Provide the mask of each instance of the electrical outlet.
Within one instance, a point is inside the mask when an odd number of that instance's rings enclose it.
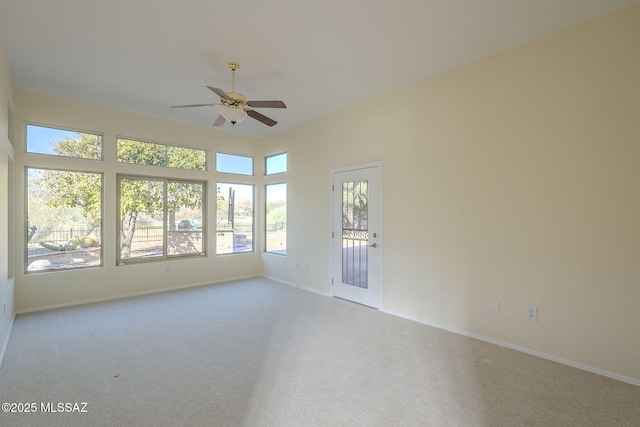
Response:
[[[527,306],[526,309],[526,319],[532,321],[537,321],[537,307],[533,306]]]
[[[500,310],[500,302],[497,300],[492,300],[491,303],[491,311],[494,312],[499,312]]]

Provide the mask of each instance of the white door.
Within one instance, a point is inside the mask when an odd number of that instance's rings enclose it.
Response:
[[[333,215],[332,274],[333,295],[375,308],[379,307],[380,299],[380,166],[366,166],[347,170],[334,171],[332,175]]]

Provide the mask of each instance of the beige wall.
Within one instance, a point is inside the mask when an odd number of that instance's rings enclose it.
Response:
[[[640,96],[640,5],[570,29],[371,100],[265,139],[265,153],[286,150],[289,154],[289,191],[288,258],[263,256],[265,274],[330,294],[329,231],[331,226],[330,169],[381,160],[383,213],[382,252],[382,309],[449,328],[517,346],[640,381],[640,311],[637,307],[640,297]],[[538,322],[525,321],[525,305],[538,306]],[[500,313],[489,311],[493,299],[501,301]],[[295,269],[296,263],[310,265],[310,272]]]
[[[13,307],[14,289],[13,270],[10,266],[10,243],[9,239],[11,198],[14,189],[9,184],[14,182],[12,178],[13,166],[13,147],[10,141],[10,128],[9,123],[13,100],[13,86],[12,77],[3,46],[0,39],[0,364],[14,312]]]
[[[105,267],[56,272],[24,273],[23,258],[25,251],[23,234],[19,233],[16,242],[16,280],[15,305],[17,311],[122,295],[152,291],[181,286],[209,283],[226,279],[260,274],[260,257],[256,253],[216,256],[214,243],[215,217],[209,214],[208,222],[209,256],[132,265],[116,266],[116,186],[115,178],[117,173],[208,180],[208,212],[216,213],[216,181],[258,183],[259,177],[231,176],[210,171],[184,171],[176,169],[122,164],[115,161],[115,135],[200,148],[208,150],[212,167],[216,151],[253,155],[257,143],[255,139],[204,127],[197,127],[29,92],[16,90],[16,189],[16,230],[25,230],[24,167],[71,168],[104,173],[104,216],[102,245]],[[104,133],[104,161],[75,159],[24,153],[25,123],[31,123]],[[256,165],[260,175],[262,162],[257,160]]]

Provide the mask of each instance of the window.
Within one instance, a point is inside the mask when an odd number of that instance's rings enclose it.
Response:
[[[26,151],[32,153],[52,155],[88,159],[102,159],[102,138],[100,135],[33,125],[27,125],[26,130]]]
[[[282,255],[286,255],[287,205],[286,206],[287,192],[287,183],[266,185],[266,203],[266,212],[265,219],[266,243],[265,250],[268,252]]]
[[[218,183],[217,188],[217,210],[216,253],[223,254],[253,251],[253,214],[254,186],[244,184]]]
[[[266,175],[268,175],[280,173],[287,172],[287,153],[282,153],[276,155],[270,156],[265,158],[265,171]]]
[[[117,162],[145,165],[159,166],[184,169],[197,170],[207,170],[206,151],[197,149],[176,146],[142,141],[123,138],[117,138]]]
[[[216,172],[231,173],[245,175],[253,175],[253,158],[251,157],[230,154],[218,153],[216,155]]]
[[[102,265],[101,251],[102,175],[98,173],[26,168],[27,190],[26,271],[60,270]]]
[[[123,263],[130,260],[153,259],[182,256],[204,255],[206,246],[204,239],[206,235],[203,231],[203,220],[205,216],[206,194],[204,182],[173,180],[160,178],[118,177],[118,204],[120,215],[120,224],[118,238],[119,247],[118,262]]]

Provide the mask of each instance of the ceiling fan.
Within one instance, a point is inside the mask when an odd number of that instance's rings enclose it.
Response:
[[[200,104],[178,105],[173,106],[170,108],[188,108],[193,107],[216,106],[224,107],[215,121],[212,126],[221,126],[227,121],[234,125],[240,122],[247,116],[251,117],[269,126],[274,126],[278,122],[254,110],[254,108],[286,108],[284,101],[248,101],[244,95],[235,91],[235,71],[239,69],[239,64],[230,61],[226,66],[232,71],[232,89],[229,93],[215,87],[206,86],[220,97],[220,102],[213,104]]]

